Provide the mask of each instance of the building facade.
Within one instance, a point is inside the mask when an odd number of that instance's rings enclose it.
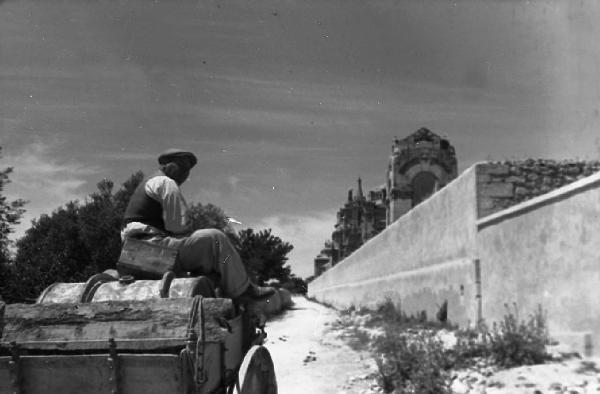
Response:
[[[428,197],[457,177],[457,161],[454,147],[450,144],[448,140],[441,137],[426,128],[421,128],[402,140],[395,139],[392,148],[392,152],[386,176],[386,196],[387,224],[389,225]]]
[[[415,206],[457,177],[457,162],[454,147],[445,139],[425,128],[421,128],[402,140],[395,138],[392,146],[392,150],[386,175],[386,183],[376,190],[369,191],[368,196],[363,193],[362,182],[359,177],[356,192],[350,188],[345,205],[337,212],[337,219],[331,241],[327,241],[324,248],[314,261],[314,271],[316,277],[342,260]]]

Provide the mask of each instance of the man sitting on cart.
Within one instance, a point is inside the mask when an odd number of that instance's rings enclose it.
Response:
[[[204,275],[218,276],[224,296],[242,301],[265,298],[275,293],[272,287],[259,287],[251,282],[239,255],[225,234],[218,229],[204,229],[193,231],[187,204],[181,192],[180,187],[188,177],[190,171],[198,161],[193,153],[178,149],[169,149],[158,157],[159,171],[142,182],[133,193],[124,215],[125,226],[121,233],[123,241],[129,238],[140,239],[159,245],[178,249],[178,262],[182,271],[199,272]]]

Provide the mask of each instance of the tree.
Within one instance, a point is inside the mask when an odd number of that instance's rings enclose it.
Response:
[[[115,267],[121,249],[120,230],[122,226],[123,214],[132,193],[143,178],[143,174],[139,172],[132,175],[117,192],[113,194],[113,182],[105,178],[97,184],[97,191],[93,193],[82,203],[72,201],[59,208],[49,215],[43,215],[32,223],[32,226],[18,242],[13,274],[14,279],[7,298],[18,300],[27,300],[37,297],[44,288],[55,282],[75,282],[84,281],[93,274]]]
[[[270,279],[276,279],[281,283],[289,281],[291,277],[291,269],[285,265],[287,261],[287,255],[294,247],[290,244],[283,241],[278,237],[273,235],[270,229],[262,230],[257,233],[252,229],[246,229],[238,232],[239,240],[239,253],[246,266],[248,273],[255,282],[261,285]]]
[[[6,296],[8,301],[25,301],[35,299],[44,288],[55,282],[84,281],[93,271],[90,254],[81,237],[81,233],[78,221],[80,207],[77,202],[71,202],[59,208],[49,215],[45,214],[33,221],[32,226],[17,243],[18,251],[15,259],[14,276]]]
[[[128,203],[131,196],[144,177],[142,172],[138,171],[125,182],[117,192],[113,194],[114,183],[108,179],[104,179],[97,184],[98,191],[90,195],[85,204],[81,206],[79,210],[78,223],[80,227],[82,241],[89,252],[94,272],[101,272],[107,269],[114,268],[120,254],[121,244],[120,231],[123,225],[123,216]]]
[[[4,194],[4,189],[6,185],[10,183],[9,176],[13,170],[11,166],[0,171],[0,294],[4,294],[4,289],[8,280],[12,275],[12,268],[9,248],[12,243],[9,236],[14,230],[14,226],[18,224],[25,210],[23,208],[27,201],[20,199],[9,201]],[[0,146],[0,158],[2,148]]]
[[[210,203],[204,205],[200,203],[196,203],[189,206],[192,223],[192,227],[194,230],[211,228],[220,230],[226,234],[230,240],[237,248],[239,245],[239,240],[237,235],[229,223],[229,219],[221,208]]]

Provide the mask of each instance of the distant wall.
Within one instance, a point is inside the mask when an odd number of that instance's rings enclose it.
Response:
[[[480,258],[482,274],[482,304],[483,316],[490,321],[499,320],[506,312],[505,304],[512,308],[513,303],[517,305],[523,319],[540,305],[547,310],[552,332],[591,331],[596,345],[600,343],[600,173],[482,219],[478,221],[477,253]]]
[[[475,167],[472,167],[437,193],[414,208],[337,265],[323,274],[310,284],[308,295],[342,308],[352,305],[374,306],[388,298],[401,305],[404,311],[410,314],[425,310],[429,316],[435,316],[437,309],[445,300],[449,300],[449,314],[454,322],[465,322],[474,316],[475,300],[473,257],[475,252],[476,222],[477,218]]]

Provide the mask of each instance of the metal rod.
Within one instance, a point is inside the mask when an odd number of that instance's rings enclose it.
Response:
[[[9,362],[9,374],[10,376],[12,389],[14,394],[19,394],[23,393],[22,385],[22,375],[21,366],[20,351],[17,343],[13,341],[10,343],[11,359]]]
[[[482,302],[482,297],[481,274],[481,264],[479,259],[474,259],[475,277],[475,288],[476,293],[475,295],[477,312],[476,310],[477,324],[478,325],[483,321]]]
[[[108,362],[108,367],[110,371],[109,380],[108,378],[111,389],[111,394],[119,394],[120,392],[119,388],[120,384],[119,379],[119,357],[117,351],[116,344],[114,338],[109,338],[109,356],[107,360]]]

